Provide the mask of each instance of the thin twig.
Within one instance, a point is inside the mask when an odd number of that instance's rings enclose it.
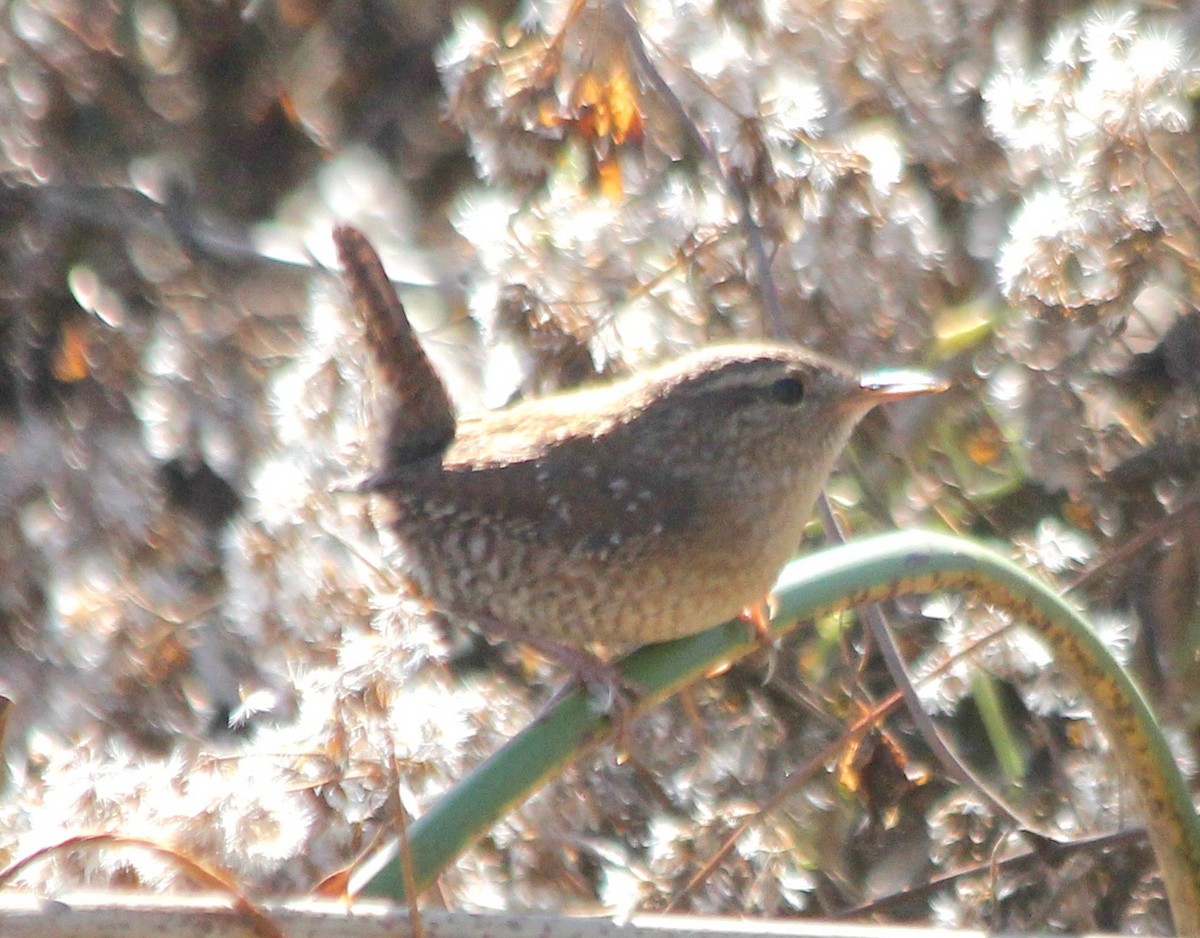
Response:
[[[1175,511],[1157,521],[1115,549],[1109,552],[1081,573],[1061,590],[1064,595],[1083,588],[1111,568],[1127,561],[1138,555],[1150,544],[1173,530],[1200,510],[1200,494],[1189,499]]]
[[[712,166],[727,192],[737,204],[739,219],[754,266],[753,279],[765,311],[769,337],[778,340],[787,339],[778,292],[770,271],[770,261],[759,226],[754,220],[750,193],[737,173],[727,172],[718,155],[688,113],[682,102],[649,57],[639,26],[622,0],[610,0],[616,19],[622,27],[629,50],[640,72],[653,87],[687,133],[694,146]]]
[[[960,783],[973,788],[998,811],[1022,829],[1052,841],[1058,841],[1055,836],[1044,831],[1036,822],[1010,803],[967,765],[946,741],[936,723],[923,707],[917,690],[894,635],[892,628],[878,603],[871,603],[862,608],[862,614],[870,635],[877,645],[893,680],[902,693],[915,726],[934,755],[952,778]],[[845,536],[827,498],[823,494],[818,502],[818,509],[824,526],[831,539],[838,543],[844,543]]]

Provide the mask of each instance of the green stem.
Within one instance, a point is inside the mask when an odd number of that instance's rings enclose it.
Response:
[[[857,605],[907,594],[962,590],[1007,611],[1040,635],[1060,667],[1086,693],[1140,800],[1152,845],[1161,866],[1177,934],[1200,934],[1200,825],[1187,787],[1142,692],[1109,653],[1083,618],[1049,586],[989,549],[968,541],[931,533],[903,532],[843,545],[797,560],[784,569],[775,589],[778,607],[771,634],[782,635],[798,622]],[[609,732],[608,720],[590,708],[588,694],[575,691],[468,775],[410,827],[411,861],[418,889],[429,886],[441,870],[513,808]],[[743,623],[733,622],[685,639],[644,647],[619,662],[623,673],[648,691],[635,705],[633,717],[646,711],[713,668],[758,649]],[[350,889],[397,897],[403,894],[393,847],[360,873]]]
[[[970,677],[971,693],[978,709],[980,719],[997,760],[1010,789],[1022,784],[1025,778],[1026,766],[991,674],[981,669],[974,669]]]

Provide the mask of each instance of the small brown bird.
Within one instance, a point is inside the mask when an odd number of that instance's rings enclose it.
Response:
[[[448,395],[417,342],[377,258],[364,237],[351,227],[334,232],[347,280],[394,401],[382,468],[364,487],[385,497],[412,578],[437,607],[546,650],[661,641],[698,632],[734,617],[766,598],[780,569],[797,548],[817,496],[857,422],[876,404],[943,389],[942,382],[907,371],[864,377],[852,369],[797,347],[751,344],[710,347],[616,383],[540,399],[457,423]]]

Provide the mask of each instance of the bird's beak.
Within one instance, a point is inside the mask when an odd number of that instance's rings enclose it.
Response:
[[[918,371],[890,369],[862,375],[860,379],[861,396],[859,400],[875,405],[924,394],[939,393],[948,389],[950,385],[947,380]]]

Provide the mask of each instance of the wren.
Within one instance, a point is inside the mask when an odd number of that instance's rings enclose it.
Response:
[[[748,344],[709,347],[616,383],[538,399],[469,420],[456,421],[449,397],[409,326],[404,310],[368,241],[354,228],[340,227],[334,235],[346,279],[392,400],[381,469],[362,486],[384,498],[412,580],[436,607],[546,649],[657,642],[689,635],[731,619],[766,598],[779,571],[797,549],[816,498],[858,421],[877,404],[944,389],[942,382],[915,372],[868,375],[795,346]]]

